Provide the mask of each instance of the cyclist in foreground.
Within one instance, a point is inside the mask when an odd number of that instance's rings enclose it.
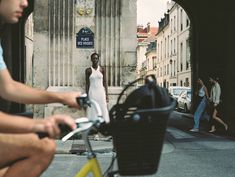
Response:
[[[44,119],[35,120],[17,116],[10,115],[0,112],[0,177],[38,177],[49,165],[53,159],[56,147],[53,138],[57,138],[60,133],[58,124],[67,124],[72,129],[76,128],[75,122],[71,117],[63,115],[57,115]],[[80,92],[60,93],[43,91],[43,90],[34,89],[13,80],[8,71],[3,59],[3,51],[0,44],[0,97],[1,97],[7,100],[25,104],[42,104],[56,102],[68,105],[72,107],[77,107],[76,98],[80,96]],[[1,30],[5,23],[13,24],[18,22],[23,13],[24,9],[28,6],[28,0],[0,0],[0,20]],[[43,132],[47,133],[49,137],[40,139],[34,132]],[[0,35],[2,35],[1,31]]]

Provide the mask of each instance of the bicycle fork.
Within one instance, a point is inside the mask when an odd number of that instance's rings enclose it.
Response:
[[[88,160],[88,161],[77,174],[75,177],[85,177],[91,172],[92,172],[94,177],[102,177],[102,173],[98,162],[96,158],[96,157],[93,158]]]

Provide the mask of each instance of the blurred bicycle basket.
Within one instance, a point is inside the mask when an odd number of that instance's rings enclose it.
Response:
[[[118,168],[121,175],[149,175],[157,172],[166,129],[168,118],[170,114],[174,109],[175,105],[175,101],[169,97],[169,95],[166,89],[158,86],[154,76],[149,76],[145,78],[145,84],[136,89],[129,94],[124,102],[120,103],[121,98],[126,90],[132,85],[141,79],[135,80],[126,86],[120,94],[116,104],[112,108],[110,111],[110,122],[112,129],[113,142],[117,155]]]

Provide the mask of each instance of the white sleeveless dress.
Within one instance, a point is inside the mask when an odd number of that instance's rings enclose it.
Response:
[[[89,78],[90,84],[88,94],[89,99],[92,99],[96,101],[100,106],[105,122],[109,122],[109,116],[106,99],[105,89],[103,85],[103,75],[100,71],[100,67],[98,66],[97,70],[92,67],[91,68],[92,72]],[[87,116],[91,121],[97,115],[96,110],[93,108],[88,107],[87,110]]]

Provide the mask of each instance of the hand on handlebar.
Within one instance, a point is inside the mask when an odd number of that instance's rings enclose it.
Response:
[[[68,132],[75,130],[77,127],[75,120],[68,116],[64,115],[55,115],[46,119],[40,120],[39,119],[33,128],[33,131],[37,133],[40,139],[41,138],[47,137],[54,138],[58,138],[61,133],[62,132],[67,131],[65,132],[70,131]],[[81,95],[80,93],[76,92],[72,93],[74,94],[68,93],[61,93],[63,96],[63,98],[67,96],[67,98],[74,99],[75,97],[76,107],[81,108],[83,108],[87,106],[90,106],[90,102],[88,99],[86,94]],[[70,104],[67,105],[70,105],[74,103],[74,100],[72,100]],[[66,100],[66,99],[62,99],[62,100]]]
[[[64,104],[69,106],[70,107],[76,108],[80,109],[81,108],[79,104],[77,102],[77,98],[82,96],[81,92],[65,92],[60,94],[62,95],[61,98],[61,102]]]
[[[36,121],[36,122],[32,129],[33,129],[34,132],[40,132],[41,136],[41,138],[47,136],[51,138],[56,138],[60,135],[61,131],[60,129],[60,125],[65,125],[69,127],[72,130],[76,129],[77,126],[76,125],[75,120],[70,117],[71,116],[61,115],[56,115],[49,117],[45,119]]]
[[[89,99],[88,98],[87,94],[85,93],[76,98],[77,104],[78,104],[80,108],[86,108],[87,106],[91,106],[91,103]]]

